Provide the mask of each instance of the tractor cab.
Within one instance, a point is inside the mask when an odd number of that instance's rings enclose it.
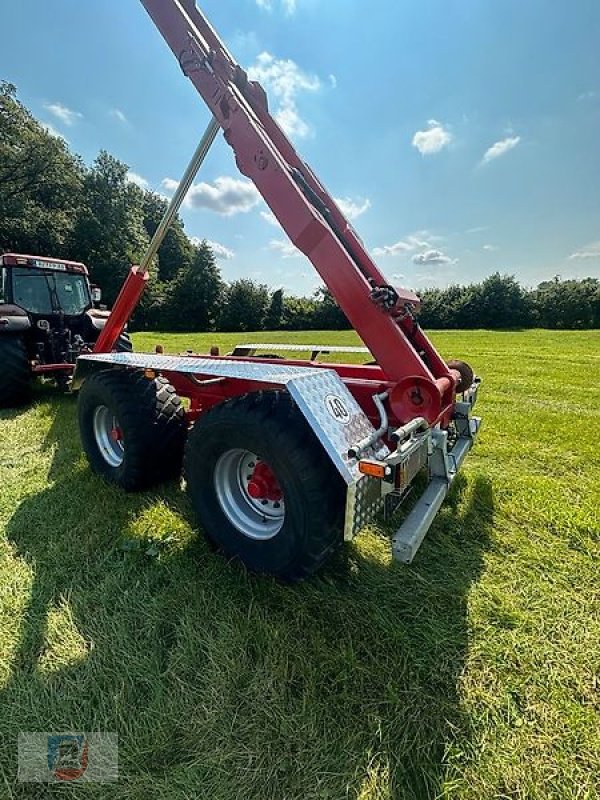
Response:
[[[17,405],[28,396],[33,376],[51,377],[60,386],[67,387],[78,355],[91,351],[110,313],[94,307],[100,302],[100,291],[89,283],[88,270],[83,263],[22,254],[8,253],[0,256],[0,406]],[[118,342],[118,350],[132,350],[125,333]]]
[[[8,254],[3,256],[2,281],[3,298],[5,302],[13,303],[31,315],[49,316],[59,314],[78,317],[94,305],[86,266],[75,262],[59,262],[37,257],[19,256]]]

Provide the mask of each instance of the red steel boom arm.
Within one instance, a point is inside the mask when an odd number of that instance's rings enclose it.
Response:
[[[393,405],[404,406],[404,413],[423,414],[432,420],[452,402],[457,375],[445,363],[415,321],[411,311],[419,305],[419,298],[411,292],[390,286],[334,200],[299,156],[290,141],[268,111],[267,97],[259,83],[249,80],[247,74],[233,59],[213,29],[192,0],[140,0],[177,58],[184,73],[191,81],[224,131],[225,139],[232,148],[240,171],[252,181],[292,241],[310,260],[353,326],[370,350],[391,383],[402,385],[391,399]]]

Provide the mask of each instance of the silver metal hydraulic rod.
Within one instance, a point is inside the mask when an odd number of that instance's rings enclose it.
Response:
[[[155,232],[140,265],[142,271],[147,271],[162,242],[181,206],[188,192],[220,129],[220,125],[213,115],[188,166],[170,202],[168,207]]]

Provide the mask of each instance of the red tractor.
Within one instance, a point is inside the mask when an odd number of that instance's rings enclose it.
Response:
[[[87,267],[83,263],[21,254],[8,253],[0,256],[1,281],[0,300],[0,407],[12,407],[25,403],[30,396],[33,380],[37,376],[51,378],[61,387],[68,387],[77,357],[92,350],[109,316],[109,311],[94,308],[100,301],[100,290],[90,285]],[[115,343],[115,350],[132,351],[128,335],[123,330]]]
[[[141,0],[170,47],[182,70],[207,104],[213,116],[141,264],[131,270],[92,354],[78,357],[73,388],[80,388],[79,420],[82,443],[92,468],[107,480],[132,492],[183,471],[193,508],[206,535],[228,556],[240,558],[249,568],[292,581],[314,573],[343,538],[350,539],[380,510],[393,511],[405,498],[417,474],[427,473],[427,486],[392,540],[392,552],[399,561],[411,562],[477,435],[480,419],[471,415],[480,383],[466,363],[444,360],[420,327],[416,315],[420,301],[413,293],[388,282],[337,204],[301,157],[269,111],[265,90],[236,63],[193,0]],[[310,260],[366,346],[365,364],[345,364],[320,360],[319,355],[345,349],[320,345],[309,346],[306,357],[282,358],[257,353],[258,344],[240,345],[229,355],[111,353],[135,307],[147,279],[147,269],[213,141],[221,129],[241,172],[253,182],[291,240]],[[279,346],[261,345],[268,352]]]

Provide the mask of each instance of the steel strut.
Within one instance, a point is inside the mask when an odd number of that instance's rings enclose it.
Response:
[[[220,129],[220,125],[213,115],[186,170],[175,192],[165,213],[154,234],[140,265],[140,269],[146,271],[157,252],[168,230],[176,216],[218,133]]]
[[[112,352],[140,298],[149,277],[148,268],[162,243],[209,151],[221,127],[213,116],[206,129],[154,234],[139,266],[132,267],[124,283],[114,304],[107,324],[96,341],[93,352]]]

